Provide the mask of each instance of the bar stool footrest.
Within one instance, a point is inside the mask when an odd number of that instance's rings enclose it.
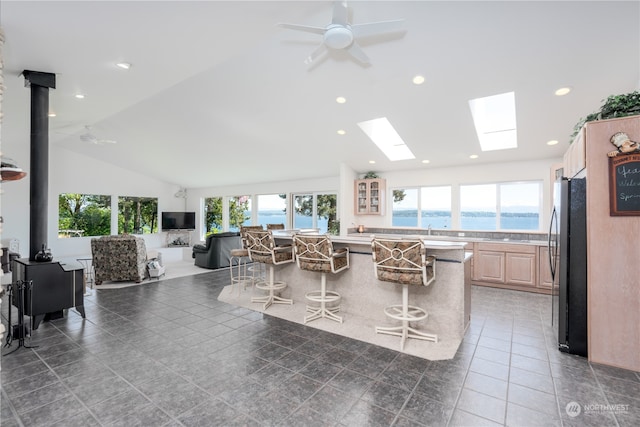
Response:
[[[426,319],[428,317],[428,313],[423,309],[419,307],[409,305],[407,308],[407,312],[405,316],[404,311],[403,305],[392,305],[385,308],[384,311],[387,316],[393,319],[403,321],[418,321]]]

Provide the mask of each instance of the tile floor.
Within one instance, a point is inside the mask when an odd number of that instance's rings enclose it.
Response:
[[[548,323],[551,302],[548,296],[487,288],[472,288],[473,321],[454,360],[428,361],[218,302],[217,295],[228,282],[228,271],[224,270],[117,290],[101,290],[86,298],[87,320],[71,310],[64,319],[43,323],[31,338],[32,349],[23,348],[1,359],[1,426],[254,426],[267,425],[298,426],[548,426],[640,426],[640,374],[588,363],[585,359],[557,352]],[[4,297],[2,311],[5,323],[8,299]],[[3,354],[17,347],[15,341]]]

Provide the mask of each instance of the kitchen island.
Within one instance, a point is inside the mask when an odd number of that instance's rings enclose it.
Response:
[[[438,335],[438,343],[419,340],[408,340],[404,352],[433,360],[453,358],[470,322],[471,273],[470,266],[471,252],[465,251],[466,242],[423,239],[428,253],[436,257],[436,281],[429,286],[411,286],[408,303],[425,309],[429,314],[428,318],[413,325],[420,330]],[[310,321],[308,325],[396,350],[400,350],[400,338],[375,333],[375,326],[394,326],[398,325],[384,314],[384,307],[401,303],[402,285],[377,280],[371,253],[371,236],[367,235],[331,236],[335,249],[348,246],[350,253],[350,268],[340,273],[327,275],[327,290],[337,291],[342,297],[340,314],[344,320],[342,324],[326,319]],[[302,323],[306,304],[305,293],[319,289],[320,274],[299,269],[295,263],[276,266],[276,280],[283,280],[289,285],[282,293],[283,297],[293,299],[294,305],[275,305],[268,308],[266,313]],[[293,231],[273,231],[277,244],[290,244]],[[228,294],[220,298],[233,304],[232,290],[226,289]],[[260,304],[239,304],[257,311],[262,311]],[[248,298],[245,294],[237,299]],[[379,236],[397,238],[400,236]]]

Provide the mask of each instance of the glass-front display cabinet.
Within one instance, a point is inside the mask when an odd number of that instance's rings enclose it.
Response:
[[[360,215],[382,215],[384,210],[385,179],[376,178],[374,179],[361,179],[355,181],[355,214]]]

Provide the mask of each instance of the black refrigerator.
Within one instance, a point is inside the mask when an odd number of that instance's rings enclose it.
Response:
[[[587,357],[587,262],[586,209],[586,179],[582,177],[570,179],[563,177],[556,181],[554,189],[554,207],[552,212],[549,233],[549,259],[553,281],[552,292],[552,318],[553,328],[557,336],[559,350],[565,352]]]

